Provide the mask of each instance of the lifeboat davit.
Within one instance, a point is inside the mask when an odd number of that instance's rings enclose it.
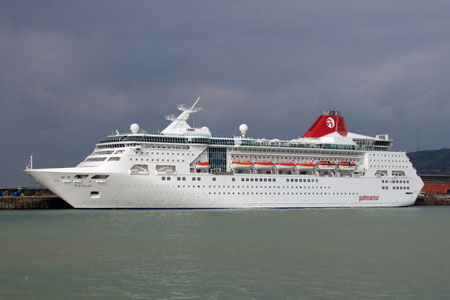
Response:
[[[253,168],[253,163],[249,161],[234,161],[233,163],[232,161],[232,166],[233,170],[249,170]]]
[[[331,161],[321,161],[317,164],[317,168],[321,170],[335,170],[336,168],[337,167],[335,162]]]
[[[339,166],[338,166],[340,170],[352,170],[356,169],[357,166],[355,162],[343,162],[339,163]]]
[[[277,170],[285,171],[289,171],[294,169],[295,168],[295,164],[291,162],[292,163],[277,163],[276,166]]]
[[[257,170],[272,170],[275,166],[276,165],[272,162],[255,162],[254,164],[254,168]]]
[[[297,169],[300,170],[310,170],[314,169],[316,165],[312,163],[298,163],[300,164],[296,164]]]
[[[195,166],[196,169],[199,170],[207,170],[211,167],[210,166],[209,162],[198,162]]]

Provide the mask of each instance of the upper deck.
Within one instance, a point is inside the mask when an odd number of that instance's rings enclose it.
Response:
[[[243,136],[226,137],[228,136],[213,136],[207,127],[192,128],[187,122],[190,114],[198,112],[202,109],[196,106],[200,98],[200,96],[190,108],[180,104],[177,108],[183,112],[177,118],[173,114],[165,118],[171,121],[170,125],[160,132],[156,133],[147,133],[140,130],[139,125],[133,123],[130,128],[131,133],[110,135],[100,140],[97,146],[98,149],[122,147],[129,146],[136,146],[135,143],[149,143],[172,144],[191,144],[212,145],[216,147],[250,147],[273,148],[308,149],[325,149],[348,150],[375,151],[390,151],[391,143],[387,135],[381,135],[374,137],[365,136],[348,132],[344,117],[338,111],[325,111],[316,121],[302,138],[289,140],[269,139],[260,138],[258,139],[246,137],[248,126],[243,123],[239,128]]]
[[[366,139],[353,139],[355,145],[345,144],[321,143],[318,140],[317,143],[309,143],[300,139],[295,140],[261,139],[257,139],[245,137],[227,137],[213,136],[209,137],[189,136],[170,136],[159,133],[148,133],[144,134],[133,134],[111,135],[101,139],[96,146],[100,149],[105,148],[116,148],[107,146],[118,144],[123,144],[131,142],[136,143],[153,143],[176,144],[197,144],[234,147],[257,147],[307,149],[325,149],[348,150],[379,151],[388,151],[391,141],[374,139],[370,140]]]

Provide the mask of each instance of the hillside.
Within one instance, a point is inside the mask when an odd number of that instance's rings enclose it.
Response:
[[[445,148],[438,150],[430,150],[414,152],[408,153],[407,155],[410,159],[417,170],[419,174],[450,174],[450,149]]]

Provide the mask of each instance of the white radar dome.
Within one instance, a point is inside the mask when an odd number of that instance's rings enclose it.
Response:
[[[248,126],[245,124],[241,124],[239,127],[239,129],[243,137],[245,137],[246,134],[248,130]]]
[[[137,123],[133,123],[132,125],[131,123],[130,129],[131,133],[135,134],[139,132],[140,128],[140,127]]]

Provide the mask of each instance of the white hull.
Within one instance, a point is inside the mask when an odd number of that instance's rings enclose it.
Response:
[[[341,207],[385,207],[408,206],[413,205],[423,184],[419,177],[410,179],[410,186],[414,186],[414,190],[382,190],[381,178],[318,178],[314,176],[288,175],[261,175],[253,174],[226,176],[215,176],[208,174],[199,174],[188,176],[185,182],[176,181],[177,176],[172,176],[170,181],[162,181],[160,176],[132,176],[125,174],[112,174],[105,182],[99,183],[94,180],[83,180],[83,182],[64,182],[60,180],[61,176],[73,176],[78,170],[59,170],[28,170],[27,173],[56,193],[75,208],[286,208]],[[242,182],[240,178],[253,178],[263,179],[268,178],[276,178],[276,182],[272,183],[264,182],[254,182],[247,188],[249,182]],[[317,182],[286,182],[286,180],[304,179]],[[191,177],[201,177],[200,183],[191,181]],[[99,191],[99,197],[91,196],[91,190]]]

